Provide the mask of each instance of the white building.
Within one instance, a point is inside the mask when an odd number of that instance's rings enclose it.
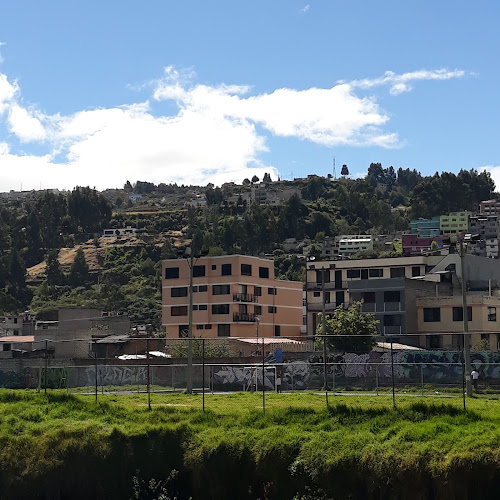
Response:
[[[339,256],[343,257],[347,257],[355,254],[361,251],[373,250],[373,237],[370,235],[346,235],[338,237],[338,252]]]

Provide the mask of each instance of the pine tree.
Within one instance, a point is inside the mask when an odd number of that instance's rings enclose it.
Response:
[[[68,283],[72,286],[85,286],[90,280],[89,267],[85,258],[82,248],[78,248],[73,262],[70,271],[68,278]]]

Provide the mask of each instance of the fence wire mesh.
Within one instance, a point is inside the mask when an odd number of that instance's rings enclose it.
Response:
[[[474,409],[475,401],[488,400],[492,409],[500,402],[500,352],[472,350],[470,357],[471,373],[466,373],[464,353],[455,334],[442,343],[450,348],[433,349],[418,347],[417,336],[398,335],[397,342],[387,337],[380,339],[369,352],[341,352],[331,348],[328,337],[304,337],[291,339],[269,338],[239,339],[235,338],[185,339],[110,337],[75,340],[36,340],[29,348],[4,350],[0,359],[0,387],[11,389],[30,389],[40,391],[63,391],[98,398],[125,395],[136,395],[144,405],[182,405],[219,412],[244,409],[242,405],[249,410],[285,407],[289,405],[321,407],[327,405],[343,404],[355,407],[408,407],[417,402],[454,405],[458,408]],[[468,377],[472,387],[472,397],[465,396]],[[180,396],[189,392],[189,398]]]

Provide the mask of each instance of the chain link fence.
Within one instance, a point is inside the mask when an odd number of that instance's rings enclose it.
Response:
[[[451,347],[430,349],[418,346],[427,344],[425,336],[417,335],[379,338],[370,352],[347,352],[334,350],[328,337],[267,338],[239,339],[235,338],[185,339],[133,338],[124,335],[80,340],[37,340],[28,346],[4,349],[0,354],[0,387],[11,389],[33,389],[39,391],[63,390],[96,398],[136,393],[144,405],[187,405],[204,409],[230,410],[245,401],[249,409],[280,407],[288,405],[324,406],[340,403],[354,406],[402,408],[418,401],[447,404],[462,408],[474,408],[475,400],[486,399],[496,406],[500,397],[500,352],[490,350],[472,350],[470,357],[471,374],[466,373],[464,351],[459,347],[461,335],[455,334],[441,343]],[[473,397],[466,397],[467,377],[472,385]],[[188,400],[177,397],[184,393],[192,394]],[[247,393],[246,399],[234,396],[240,393]]]

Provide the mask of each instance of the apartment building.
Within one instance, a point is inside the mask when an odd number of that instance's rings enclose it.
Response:
[[[434,277],[434,282],[423,282],[422,277],[430,273],[445,257],[439,256],[416,256],[410,257],[333,261],[308,262],[306,270],[307,316],[308,334],[313,335],[316,329],[318,313],[322,311],[324,299],[326,312],[332,312],[337,306],[358,301],[362,302],[364,312],[374,312],[380,321],[381,333],[404,333],[411,328],[416,333],[416,322],[406,327],[407,320],[403,317],[407,311],[413,307],[410,298],[423,294],[432,295],[441,284],[451,280],[450,273],[445,269]],[[408,283],[412,278],[420,278],[419,282]],[[448,288],[452,286],[447,283]]]
[[[357,253],[361,251],[366,251],[373,250],[373,239],[372,235],[345,235],[338,238],[338,253],[340,257],[348,257]]]
[[[237,255],[215,257],[202,257],[193,261],[193,336],[206,338],[221,337],[293,337],[300,336],[303,323],[303,283],[275,279],[273,261],[256,257]],[[187,335],[188,323],[190,263],[189,259],[169,259],[162,262],[162,322],[167,338],[179,338]]]
[[[487,200],[480,202],[479,209],[480,207],[480,213],[483,215],[500,215],[500,199],[493,199],[491,200]]]
[[[452,241],[456,241],[457,235],[468,232],[468,213],[466,210],[461,212],[453,212],[448,215],[442,215],[440,218],[440,230],[442,235],[452,237]]]
[[[458,295],[443,297],[421,297],[416,299],[418,333],[423,334],[420,339],[421,346],[431,348],[456,349],[463,345],[463,308],[462,297]],[[486,346],[493,351],[498,351],[500,346],[500,297],[496,296],[476,295],[468,295],[467,300],[468,327],[471,334],[471,346],[480,346],[483,350]]]
[[[417,236],[425,238],[437,236],[441,234],[440,222],[440,218],[441,217],[437,216],[430,219],[424,219],[422,218],[410,221],[411,234],[417,235]]]

